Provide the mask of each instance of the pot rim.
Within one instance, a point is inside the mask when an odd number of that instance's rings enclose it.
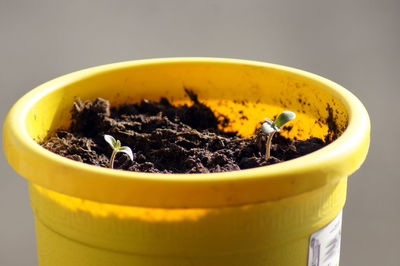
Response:
[[[323,77],[302,70],[275,64],[239,59],[196,57],[177,57],[128,61],[98,66],[82,70],[56,78],[37,87],[22,97],[12,108],[6,118],[3,130],[4,151],[9,162],[18,173],[30,181],[46,188],[75,197],[114,204],[173,208],[190,207],[197,208],[241,205],[280,199],[302,193],[336,182],[352,173],[359,168],[366,156],[369,144],[370,130],[370,123],[367,111],[359,100],[351,93],[339,85]],[[273,165],[231,172],[204,174],[161,174],[141,173],[103,168],[73,161],[55,154],[43,148],[30,137],[25,127],[25,118],[28,112],[42,97],[64,85],[93,75],[113,70],[135,66],[157,64],[172,64],[181,62],[190,63],[206,63],[243,64],[289,72],[326,85],[330,93],[340,100],[346,108],[349,118],[347,128],[337,140],[317,151],[299,158]]]

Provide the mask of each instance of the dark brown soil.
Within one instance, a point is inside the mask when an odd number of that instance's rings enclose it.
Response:
[[[264,160],[266,137],[259,129],[253,138],[242,138],[235,132],[224,132],[218,129],[219,124],[223,127],[230,121],[224,116],[218,117],[206,106],[198,101],[197,97],[193,92],[186,90],[193,103],[191,106],[172,106],[167,99],[163,98],[158,102],[143,100],[137,104],[126,104],[116,108],[110,108],[108,101],[99,98],[92,102],[75,101],[72,112],[73,122],[70,129],[59,131],[53,137],[40,144],[45,148],[58,154],[77,161],[108,168],[112,148],[104,141],[104,134],[108,134],[121,141],[122,145],[131,147],[135,155],[134,161],[130,160],[128,156],[122,153],[117,154],[114,168],[134,171],[158,173],[207,173],[231,171],[268,165],[296,158],[319,149],[327,144],[322,140],[317,138],[312,138],[305,141],[287,139],[275,133],[271,153],[271,157],[268,161]]]

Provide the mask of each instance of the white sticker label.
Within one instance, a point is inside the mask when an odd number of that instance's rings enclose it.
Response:
[[[326,226],[320,230],[312,234],[309,241],[308,266],[338,266],[340,257],[341,232],[342,220],[342,210],[337,217],[331,222]]]

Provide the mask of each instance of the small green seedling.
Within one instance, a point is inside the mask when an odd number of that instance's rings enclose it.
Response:
[[[266,148],[265,159],[268,160],[270,156],[270,152],[272,141],[272,139],[275,133],[280,131],[280,128],[286,123],[296,118],[296,114],[294,112],[288,111],[283,111],[274,122],[273,120],[267,118],[263,119],[266,121],[262,124],[261,128],[263,133],[267,134],[267,141]]]
[[[127,146],[121,146],[121,142],[119,140],[115,140],[115,138],[110,135],[104,135],[104,138],[107,143],[109,143],[113,150],[110,160],[109,168],[113,168],[115,157],[118,152],[122,152],[127,154],[133,162],[133,153],[131,149]]]

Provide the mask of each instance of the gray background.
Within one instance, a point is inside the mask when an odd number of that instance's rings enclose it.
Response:
[[[359,97],[369,111],[372,123],[372,140],[369,155],[361,169],[349,179],[347,204],[344,211],[341,265],[399,265],[400,241],[400,190],[399,158],[395,153],[400,147],[397,139],[400,135],[398,103],[399,98],[400,56],[400,1],[239,1],[18,1],[0,0],[0,62],[1,122],[14,102],[37,85],[63,74],[95,65],[135,59],[178,56],[211,56],[259,60],[291,66],[310,71],[331,79],[347,88]],[[0,165],[0,265],[37,265],[33,217],[29,203],[27,182],[15,174],[1,152]]]

